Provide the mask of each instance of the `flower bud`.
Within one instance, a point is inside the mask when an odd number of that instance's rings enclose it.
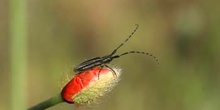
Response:
[[[107,93],[111,91],[112,89],[116,84],[119,80],[120,74],[120,69],[111,69],[104,67],[103,68],[99,67],[95,67],[95,68],[79,73],[69,81],[62,91],[62,97],[65,101],[69,103],[73,103],[79,106],[83,106],[92,104],[94,103],[103,96]]]

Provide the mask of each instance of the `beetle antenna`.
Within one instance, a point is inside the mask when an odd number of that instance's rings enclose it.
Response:
[[[137,51],[128,51],[130,52],[126,52],[119,55],[115,55],[119,57],[120,57],[125,55],[133,53],[134,54],[143,54],[148,56],[153,57],[153,58],[157,63],[159,66],[159,59],[158,61],[157,57],[150,53]]]
[[[129,35],[127,39],[116,48],[110,55],[114,55],[120,47],[121,47],[132,37],[139,27],[139,26],[140,25],[136,24],[135,23],[136,27],[133,32]]]

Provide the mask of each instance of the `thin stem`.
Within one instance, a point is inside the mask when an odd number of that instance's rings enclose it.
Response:
[[[11,110],[22,110],[26,108],[26,103],[27,103],[26,99],[27,89],[27,22],[26,17],[27,11],[26,0],[9,0],[9,24],[10,46],[11,50],[10,53],[11,66],[10,70],[11,74],[11,96],[10,104]]]
[[[60,103],[64,102],[63,98],[62,98],[61,94],[59,94],[55,96],[50,98],[50,99],[44,101],[26,110],[43,110],[50,107]]]

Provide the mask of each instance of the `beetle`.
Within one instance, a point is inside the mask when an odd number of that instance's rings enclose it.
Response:
[[[111,54],[103,56],[104,57],[96,57],[85,61],[79,64],[78,66],[74,67],[74,72],[78,73],[78,74],[84,71],[92,69],[95,67],[99,66],[101,67],[100,72],[103,67],[107,67],[113,71],[115,75],[116,75],[116,74],[112,68],[107,65],[108,64],[114,59],[118,58],[125,55],[133,53],[138,54],[142,54],[147,55],[153,57],[159,65],[158,60],[154,55],[150,54],[152,53],[137,51],[131,51],[125,52],[121,54],[117,55],[115,55],[118,50],[132,37],[137,30],[138,30],[139,26],[140,25],[136,24],[136,28],[134,30],[128,37],[125,41],[120,44],[117,48],[113,50]]]

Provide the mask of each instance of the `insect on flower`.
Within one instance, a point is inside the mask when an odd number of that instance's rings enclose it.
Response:
[[[136,23],[136,28],[134,30],[123,43],[120,44],[117,48],[113,50],[111,54],[103,56],[104,57],[96,57],[85,61],[81,63],[77,66],[74,68],[74,72],[78,73],[78,74],[84,71],[92,69],[95,67],[99,66],[101,69],[100,68],[99,72],[101,71],[103,67],[107,67],[111,69],[114,73],[116,76],[116,74],[112,68],[107,65],[108,64],[113,60],[113,59],[118,58],[125,55],[133,53],[138,54],[142,54],[153,57],[159,65],[158,60],[154,55],[150,54],[152,53],[137,51],[131,51],[125,52],[121,54],[117,55],[115,55],[118,50],[132,37],[139,27],[138,23],[137,25]]]

